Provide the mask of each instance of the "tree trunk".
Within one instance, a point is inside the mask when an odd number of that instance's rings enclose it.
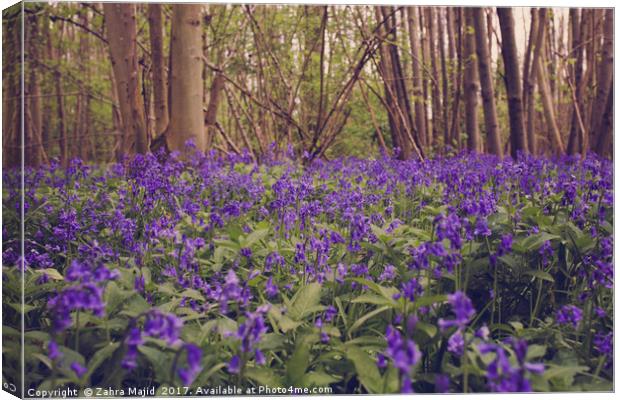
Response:
[[[187,140],[192,140],[199,151],[207,151],[207,139],[205,131],[202,102],[204,89],[201,80],[203,61],[202,56],[201,21],[202,5],[196,4],[173,4],[171,51],[172,68],[170,78],[171,97],[170,102],[170,122],[165,134],[166,143],[170,151],[184,151]]]
[[[140,94],[137,52],[136,23],[136,5],[129,3],[103,3],[111,60],[118,92],[122,120],[123,136],[121,151],[128,153],[136,152],[142,154],[148,152],[148,140],[145,121],[143,100]]]
[[[476,52],[477,56],[481,87],[482,98],[488,146],[490,152],[502,158],[503,156],[502,146],[499,134],[492,78],[491,63],[488,46],[487,39],[486,23],[482,8],[477,7],[473,9],[473,21],[475,30],[476,44]]]
[[[206,113],[205,114],[205,123],[207,131],[207,144],[209,148],[217,131],[215,125],[217,121],[217,113],[220,101],[221,93],[224,88],[225,80],[221,72],[216,74],[209,92],[209,101]]]
[[[66,128],[65,123],[65,119],[64,98],[62,88],[62,76],[59,68],[55,68],[54,73],[54,85],[56,101],[56,108],[58,124],[57,128],[60,159],[60,164],[63,166],[67,166],[68,162],[68,145]],[[62,58],[62,47],[53,47],[51,34],[47,39],[48,52],[54,61],[60,65]],[[62,42],[63,34],[63,22],[61,21],[58,29],[60,33],[59,42]]]
[[[20,80],[23,66],[21,62],[22,48],[22,4],[19,3],[2,11],[2,46],[3,56],[2,60],[3,78],[2,86],[3,116],[2,120],[3,132],[3,166],[10,168],[21,168],[22,161],[21,157],[22,139],[21,123],[22,109],[21,99],[22,95]]]
[[[38,65],[37,64],[40,60],[39,43],[40,39],[39,32],[39,24],[37,16],[29,16],[25,42],[28,50],[26,67],[28,72],[28,84],[26,93],[27,97],[27,113],[25,116],[25,146],[25,165],[36,167],[40,165],[46,157],[42,143],[41,133],[43,124],[41,106],[41,93],[39,81]]]
[[[579,132],[581,131],[577,113],[581,111],[581,81],[583,70],[583,53],[581,26],[581,19],[580,10],[576,8],[571,8],[569,13],[572,41],[571,45],[570,58],[575,61],[569,65],[569,78],[572,82],[575,98],[577,101],[574,105],[572,111],[569,139],[566,152],[569,154],[581,153],[583,144],[582,139],[585,134]]]
[[[429,54],[431,63],[432,79],[431,101],[432,109],[432,118],[433,122],[432,126],[433,134],[432,146],[437,146],[441,135],[440,123],[443,119],[442,116],[440,98],[440,88],[439,75],[437,63],[437,56],[435,36],[435,28],[434,7],[426,7],[426,23],[428,35]]]
[[[605,18],[603,30],[603,42],[601,54],[601,59],[597,73],[597,83],[596,96],[593,103],[593,109],[592,120],[590,129],[593,136],[597,138],[597,142],[596,151],[602,150],[599,146],[602,142],[600,138],[606,134],[600,129],[603,123],[604,115],[601,111],[605,109],[606,103],[609,103],[608,97],[608,93],[613,90],[613,50],[613,43],[614,21],[613,22],[614,9],[610,8],[605,10]]]
[[[613,116],[614,118],[613,99],[614,95],[613,90],[608,90],[607,99],[604,111],[601,118],[601,122],[599,127],[597,144],[595,150],[600,156],[609,156],[613,155],[612,136],[613,138]],[[613,78],[610,84],[613,89]]]
[[[448,36],[450,64],[453,71],[452,74],[451,108],[450,123],[450,144],[454,146],[458,150],[460,146],[460,141],[458,128],[459,120],[459,106],[461,94],[462,60],[460,56],[462,52],[462,38],[460,26],[460,15],[462,14],[462,8],[457,8],[447,7],[448,17]]]
[[[155,123],[155,135],[157,137],[163,133],[167,127],[169,122],[168,99],[168,93],[163,45],[163,22],[161,4],[151,3],[148,7],[149,34],[151,49],[152,71]]]
[[[527,146],[531,154],[536,154],[537,148],[536,143],[536,139],[534,131],[534,91],[536,74],[532,67],[532,55],[535,50],[535,46],[538,30],[538,14],[535,8],[531,8],[531,18],[529,36],[523,67],[523,99],[522,103],[525,109],[525,121],[527,136]]]
[[[510,133],[511,155],[515,160],[519,151],[527,151],[526,138],[524,130],[523,107],[522,102],[521,83],[519,73],[519,64],[516,45],[513,14],[512,9],[499,7],[497,11],[499,19],[502,39],[502,54],[505,72],[504,76],[508,101],[508,106],[510,125]]]
[[[447,8],[443,8],[438,11],[437,16],[437,22],[440,53],[442,80],[442,117],[443,133],[444,137],[443,142],[444,149],[450,142],[450,133],[448,120],[449,104],[449,82],[447,70],[446,56],[445,45],[444,30],[443,28],[445,20],[442,16],[442,10],[448,12]]]
[[[416,129],[422,146],[426,145],[426,139],[427,135],[426,130],[426,126],[424,112],[423,90],[422,89],[423,83],[421,71],[420,54],[418,33],[416,25],[415,7],[407,7],[407,17],[409,36],[410,50],[412,54],[412,72],[414,111]]]
[[[546,17],[547,10],[544,7],[539,10],[539,38],[537,38],[538,57],[535,56],[533,67],[536,71],[539,89],[542,99],[543,111],[547,124],[551,141],[555,147],[554,152],[560,154],[564,152],[564,146],[562,142],[561,135],[557,123],[551,89],[545,71],[543,54],[543,50],[545,45]]]
[[[423,67],[423,76],[422,89],[424,105],[423,109],[424,113],[426,132],[426,142],[429,147],[433,145],[435,139],[433,133],[433,128],[435,124],[431,117],[428,105],[432,104],[431,93],[429,93],[429,80],[431,79],[430,70],[430,43],[428,37],[428,32],[424,30],[426,17],[425,8],[427,7],[418,7],[420,36],[421,58],[421,63]]]
[[[478,81],[478,70],[476,64],[476,44],[474,35],[471,31],[473,25],[472,8],[469,7],[464,9],[466,26],[465,32],[464,43],[465,70],[464,77],[465,109],[465,116],[468,150],[475,152],[480,152],[481,148],[477,114],[479,82]]]

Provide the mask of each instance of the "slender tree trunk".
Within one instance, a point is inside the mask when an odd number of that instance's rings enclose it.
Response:
[[[443,141],[444,149],[450,142],[450,130],[448,121],[449,105],[449,82],[447,69],[445,45],[444,31],[443,27],[445,23],[445,19],[442,15],[442,11],[448,12],[446,8],[442,8],[437,13],[437,22],[440,53],[442,78],[442,109]]]
[[[529,36],[527,47],[524,60],[523,73],[523,103],[525,110],[525,120],[527,136],[527,145],[530,153],[536,154],[537,149],[534,128],[534,91],[536,74],[532,67],[532,54],[535,50],[535,46],[538,30],[538,14],[535,8],[531,8],[531,18]]]
[[[163,22],[161,4],[151,3],[148,6],[149,35],[151,48],[152,71],[155,123],[155,135],[157,137],[163,133],[167,127],[169,122],[168,99],[168,93],[163,45]]]
[[[174,4],[173,6],[171,49],[172,69],[170,79],[171,96],[170,105],[171,114],[169,126],[165,135],[168,149],[172,151],[183,151],[188,140],[192,139],[198,150],[207,151],[207,139],[205,131],[202,102],[204,89],[201,80],[203,61],[202,56],[201,21],[202,5],[196,4]]]
[[[457,21],[458,15],[462,12],[462,8],[457,8],[447,7],[448,17],[448,33],[449,53],[450,63],[452,71],[451,109],[450,122],[450,144],[454,146],[458,151],[460,140],[458,136],[459,110],[459,105],[461,94],[462,58],[460,57],[462,45],[462,38],[460,25]],[[456,37],[458,35],[458,41]]]
[[[68,143],[65,122],[64,96],[62,89],[62,76],[59,68],[55,68],[54,73],[54,85],[56,101],[56,107],[58,127],[57,127],[60,158],[60,164],[63,166],[67,166],[68,160]],[[61,48],[54,47],[53,45],[51,36],[48,36],[47,40],[48,52],[52,57],[53,60],[59,65],[62,60]],[[60,33],[59,42],[61,44],[63,37],[63,22],[60,20],[58,29]]]
[[[476,45],[474,33],[472,32],[473,28],[472,8],[469,7],[464,9],[466,26],[465,32],[464,43],[465,71],[464,78],[465,108],[465,115],[466,129],[468,140],[468,150],[475,152],[481,152],[481,146],[477,114],[479,82],[476,61]]]
[[[39,166],[46,158],[41,136],[42,128],[41,95],[37,62],[40,61],[39,43],[40,39],[39,32],[39,22],[37,16],[29,16],[25,42],[28,50],[26,67],[28,83],[26,94],[28,96],[26,104],[28,113],[25,122],[26,145],[25,152],[25,164],[35,167]]]
[[[606,143],[605,139],[600,138],[606,134],[600,129],[603,123],[604,115],[600,110],[604,110],[606,104],[614,101],[609,99],[608,93],[613,90],[613,65],[614,57],[613,52],[614,12],[613,8],[605,9],[605,19],[603,29],[603,43],[601,51],[601,59],[597,73],[597,83],[596,96],[593,103],[593,109],[592,120],[590,129],[593,136],[597,138],[597,145],[595,150],[600,154],[603,149],[598,146],[602,143]]]
[[[575,98],[578,101],[574,103],[572,111],[569,139],[567,147],[567,153],[570,154],[580,153],[583,145],[582,139],[586,132],[580,133],[581,130],[577,114],[582,111],[581,104],[581,81],[583,70],[583,48],[581,38],[581,17],[580,10],[576,8],[571,8],[569,14],[572,40],[571,47],[571,51],[569,57],[575,61],[569,65],[569,78],[572,82]]]
[[[554,146],[554,152],[562,154],[564,151],[564,146],[562,142],[561,135],[557,123],[551,90],[544,66],[543,50],[545,45],[546,15],[547,11],[545,8],[539,9],[539,35],[541,36],[536,40],[540,43],[538,47],[539,53],[539,57],[535,57],[535,63],[532,67],[536,69],[538,84],[542,100],[543,111],[553,146]]]
[[[614,110],[613,101],[614,95],[613,90],[609,90],[607,94],[607,99],[604,111],[602,115],[598,133],[598,138],[595,150],[600,156],[609,156],[613,155],[612,139],[613,137]],[[613,89],[613,77],[610,84]]]
[[[418,32],[416,22],[415,7],[407,7],[407,20],[408,24],[410,48],[412,55],[412,72],[414,111],[416,129],[422,146],[426,146],[426,139],[427,135],[426,130],[426,123],[424,115],[424,109],[425,107],[423,97],[421,65],[420,60],[421,56],[419,46]]]
[[[122,151],[130,153],[135,152],[142,154],[148,152],[148,140],[145,121],[143,100],[140,94],[137,51],[136,24],[136,5],[129,3],[103,3],[111,59],[117,87],[122,118],[123,134]]]
[[[490,152],[502,158],[503,156],[502,146],[499,134],[492,78],[491,62],[489,54],[486,32],[486,22],[483,14],[484,10],[478,7],[472,9],[473,13],[473,21],[475,30],[476,44],[476,51],[480,78],[483,106],[488,146]]]
[[[429,110],[429,104],[432,110],[432,101],[431,97],[432,85],[429,91],[429,81],[432,75],[429,73],[430,69],[430,44],[428,36],[428,31],[425,31],[426,22],[425,7],[418,7],[419,18],[420,24],[419,23],[420,34],[421,60],[423,71],[423,80],[422,87],[424,106],[424,113],[426,132],[427,136],[426,140],[427,146],[431,147],[433,145],[435,138],[433,134],[435,124],[431,117]]]
[[[502,57],[504,61],[504,66],[505,72],[504,76],[508,101],[508,107],[510,123],[510,135],[511,155],[515,160],[519,151],[527,151],[527,144],[524,130],[523,107],[522,103],[521,82],[519,74],[519,64],[515,39],[514,20],[511,8],[500,8],[497,11],[499,19],[502,39]]]
[[[207,131],[207,145],[210,147],[217,130],[215,126],[217,119],[217,113],[219,106],[222,90],[223,92],[225,81],[224,77],[221,72],[216,74],[209,92],[209,100],[207,110],[205,116],[205,123]]]
[[[435,34],[435,26],[434,7],[426,7],[426,23],[428,35],[429,54],[431,63],[432,79],[431,101],[432,109],[432,116],[433,122],[432,126],[433,132],[433,146],[437,146],[442,133],[440,124],[443,120],[441,109],[440,86],[439,75],[437,63],[437,56]]]

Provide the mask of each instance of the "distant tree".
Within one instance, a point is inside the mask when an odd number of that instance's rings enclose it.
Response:
[[[148,141],[144,113],[144,106],[140,91],[138,68],[136,29],[136,5],[129,3],[103,3],[109,48],[119,101],[122,120],[122,142],[116,157],[121,157],[123,152],[129,153],[134,152],[145,154],[148,150]]]
[[[465,23],[464,46],[465,68],[464,78],[465,122],[469,150],[476,152],[480,152],[482,148],[480,138],[477,115],[478,109],[478,101],[479,81],[477,64],[476,59],[476,42],[473,23],[473,8],[465,8]]]
[[[610,96],[609,92],[613,92],[613,64],[614,60],[613,55],[614,11],[612,8],[605,10],[605,18],[603,30],[603,43],[601,51],[601,59],[597,73],[597,85],[596,96],[594,100],[591,127],[591,131],[597,140],[594,150],[600,154],[608,152],[606,148],[611,140],[607,137],[610,133],[608,129],[612,124],[605,121],[605,113],[600,111],[606,109],[607,105],[613,104],[613,95]],[[614,105],[610,105],[610,111]],[[611,111],[609,115],[614,115]],[[607,125],[606,129],[603,125]]]
[[[504,63],[504,78],[508,101],[508,108],[510,124],[510,139],[511,157],[516,158],[518,151],[527,151],[527,145],[524,126],[522,96],[518,57],[515,38],[514,21],[512,9],[508,8],[498,7],[497,11],[499,19],[502,41],[502,56]]]
[[[495,103],[492,75],[491,64],[487,39],[486,21],[485,21],[483,8],[478,7],[473,9],[473,20],[475,31],[476,45],[476,49],[480,79],[483,107],[488,145],[489,152],[497,155],[501,158],[503,154],[498,128],[497,113]]]
[[[427,145],[426,140],[427,136],[426,129],[426,121],[424,116],[425,108],[423,96],[423,84],[421,58],[419,43],[418,32],[416,24],[416,7],[407,7],[407,18],[410,48],[412,56],[412,71],[413,93],[414,115],[416,129],[422,146]]]
[[[162,11],[162,5],[157,3],[148,3],[149,36],[151,48],[152,76],[153,86],[155,125],[155,135],[157,136],[163,133],[167,127],[169,122],[168,97],[168,83],[166,78],[164,50],[163,45],[164,39]]]

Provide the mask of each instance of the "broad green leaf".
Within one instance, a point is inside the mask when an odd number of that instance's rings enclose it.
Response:
[[[313,282],[301,288],[291,300],[291,307],[289,308],[288,315],[294,320],[300,320],[310,313],[317,310],[314,308],[320,304],[321,286],[318,282]]]
[[[373,393],[378,394],[382,393],[382,385],[383,381],[375,361],[365,352],[356,346],[350,345],[344,345],[344,355],[353,363],[359,380],[369,393]]]

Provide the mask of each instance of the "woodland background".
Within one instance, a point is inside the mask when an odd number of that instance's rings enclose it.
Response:
[[[3,11],[3,147],[5,168],[20,165],[21,117],[25,118],[25,165],[36,166],[56,158],[65,166],[72,157],[102,163],[122,159],[124,154],[143,153],[161,148],[181,151],[189,138],[200,150],[247,154],[258,162],[267,152],[289,149],[306,160],[344,155],[377,156],[382,152],[404,159],[428,157],[467,149],[514,157],[521,151],[542,156],[592,152],[611,157],[613,130],[613,9],[488,8],[388,6],[225,5],[122,3],[26,3],[23,13],[19,5]],[[20,77],[23,72],[25,107],[22,114]],[[21,23],[26,37],[21,48]]]

